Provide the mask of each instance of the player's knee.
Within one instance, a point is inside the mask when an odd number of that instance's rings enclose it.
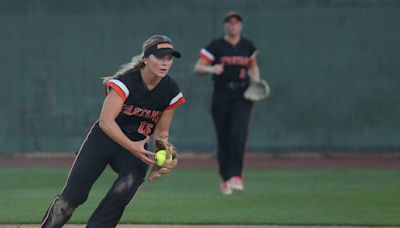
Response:
[[[65,216],[71,216],[76,207],[74,204],[73,204],[68,200],[61,197],[55,201],[54,206],[55,207],[58,214],[62,214]]]
[[[74,204],[73,204],[68,200],[64,198],[57,196],[57,197],[54,202],[49,209],[46,215],[42,224],[42,228],[51,228],[62,227],[69,219],[72,215],[76,207]]]
[[[139,178],[135,175],[134,174],[130,174],[123,177],[125,178],[120,178],[113,186],[112,191],[114,195],[115,199],[115,201],[119,202],[122,206],[128,204],[137,191],[139,187],[143,182],[143,178]]]
[[[115,184],[113,188],[113,191],[116,193],[132,192],[133,191],[137,188],[138,182],[139,181],[137,177],[131,173],[118,180]]]

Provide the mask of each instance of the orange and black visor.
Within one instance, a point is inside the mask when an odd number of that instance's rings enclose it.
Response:
[[[180,58],[181,56],[180,51],[179,53],[176,49],[175,51],[173,44],[166,42],[161,42],[147,48],[144,53],[144,57],[148,57],[151,53],[152,54],[158,57],[162,57],[169,54],[177,58]]]

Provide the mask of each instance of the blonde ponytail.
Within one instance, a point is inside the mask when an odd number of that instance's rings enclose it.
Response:
[[[103,81],[104,84],[108,82],[110,80],[124,74],[132,72],[141,68],[145,66],[143,55],[143,53],[136,56],[134,56],[130,62],[125,64],[121,65],[121,67],[114,75],[110,76],[102,77]]]
[[[144,67],[145,65],[144,53],[146,49],[159,42],[170,42],[171,44],[171,40],[166,36],[162,35],[153,35],[144,42],[142,49],[142,53],[136,56],[134,56],[130,62],[122,65],[121,67],[114,75],[110,76],[102,77],[103,81],[103,83],[107,83],[108,81],[121,75],[127,74],[128,73],[133,72]]]

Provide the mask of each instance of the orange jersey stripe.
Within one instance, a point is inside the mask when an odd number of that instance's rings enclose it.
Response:
[[[201,52],[199,54],[200,58],[207,62],[207,63],[211,64],[213,61],[204,54]]]
[[[168,106],[165,110],[170,110],[175,108],[181,104],[185,103],[185,101],[186,101],[184,97],[181,97],[179,100],[172,104]]]
[[[114,89],[124,101],[126,100],[126,96],[122,89],[119,86],[112,82],[109,82],[105,85],[108,87],[110,87]]]

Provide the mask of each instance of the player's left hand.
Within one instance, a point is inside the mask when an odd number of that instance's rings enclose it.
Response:
[[[163,150],[165,150],[167,154],[167,157],[162,167],[159,166],[155,164],[153,166],[148,177],[148,179],[152,181],[155,180],[168,173],[176,167],[178,163],[178,159],[177,152],[175,146],[174,146],[168,142],[163,140],[156,139],[155,141],[156,151]]]
[[[258,101],[264,99],[268,97],[270,93],[270,88],[268,84],[265,80],[259,79],[261,80],[255,81],[251,81],[249,86],[244,93],[245,100],[246,99],[252,101]]]

